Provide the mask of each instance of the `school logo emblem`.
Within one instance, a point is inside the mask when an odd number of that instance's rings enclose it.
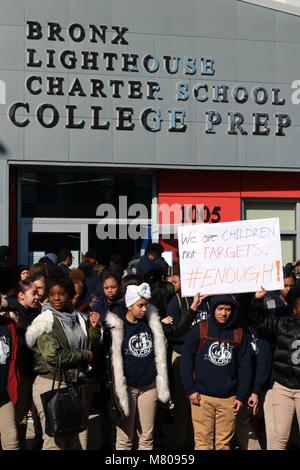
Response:
[[[232,349],[234,348],[227,343],[220,343],[217,341],[210,345],[208,352],[205,356],[205,359],[208,360],[217,366],[224,366],[228,365],[231,361],[232,357]]]
[[[258,354],[258,351],[257,340],[253,334],[251,334],[251,339],[250,343],[252,350],[255,354]]]
[[[131,337],[129,341],[129,354],[131,354],[136,357],[141,358],[148,356],[151,353],[153,344],[152,343],[152,339],[150,335],[146,332],[144,332],[138,334]]]
[[[0,339],[0,364],[5,364],[7,359],[9,355],[9,341],[7,337],[5,336],[1,336]]]

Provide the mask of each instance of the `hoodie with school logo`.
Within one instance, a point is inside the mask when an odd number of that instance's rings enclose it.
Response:
[[[233,296],[226,295],[211,297],[211,315],[207,320],[207,332],[205,339],[201,341],[200,329],[203,328],[204,322],[195,325],[189,332],[186,338],[182,349],[181,364],[181,376],[184,389],[187,396],[195,392],[210,396],[224,398],[235,395],[238,400],[245,402],[251,393],[252,371],[252,363],[250,339],[245,330],[241,330],[240,341],[236,342],[234,331],[237,327],[237,312],[236,303]],[[217,323],[214,314],[216,307],[222,303],[230,304],[232,308],[231,315],[225,324]]]

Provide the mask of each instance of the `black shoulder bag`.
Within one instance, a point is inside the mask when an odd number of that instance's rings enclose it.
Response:
[[[66,372],[61,370],[61,361],[59,356],[57,360],[52,385],[52,389],[40,394],[45,416],[45,431],[48,436],[53,437],[68,433],[78,433],[86,429],[88,425],[88,418],[83,405],[81,398],[80,388],[75,386],[69,378]],[[65,380],[67,387],[61,388],[61,382],[62,372],[64,372]],[[59,373],[59,379],[58,388],[54,389],[57,372]]]

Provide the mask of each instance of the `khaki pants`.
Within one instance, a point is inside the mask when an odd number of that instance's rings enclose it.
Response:
[[[116,450],[132,450],[135,433],[137,431],[139,442],[138,450],[152,450],[153,446],[153,436],[155,417],[157,402],[157,391],[154,383],[146,387],[135,388],[127,386],[127,388],[129,399],[129,415],[124,421],[120,427],[116,426]]]
[[[265,426],[266,438],[266,446],[267,450],[271,450],[272,448],[273,439],[274,433],[274,422],[273,401],[273,393],[272,389],[270,389],[266,392],[263,403],[264,417]]]
[[[300,389],[290,389],[276,382],[275,381],[273,388],[273,393],[272,391],[273,399],[274,425],[274,435],[272,447],[272,450],[285,450],[287,445],[292,426],[295,410],[297,415],[298,425],[300,427]]]
[[[191,403],[192,418],[194,430],[195,442],[195,450],[230,450],[230,443],[234,435],[235,427],[235,417],[232,406],[236,397],[234,396],[227,398],[218,398],[205,395],[201,395],[201,399],[200,406],[192,405]]]
[[[51,390],[52,386],[52,379],[44,378],[40,376],[37,376],[33,385],[33,400],[37,410],[43,431],[43,437],[44,441],[43,446],[43,450],[87,450],[87,430],[80,433],[72,433],[65,435],[54,437],[48,436],[45,432],[45,417],[40,395],[45,392]],[[82,398],[88,415],[88,407],[85,400],[89,399],[90,401],[91,396],[83,390],[83,394]],[[58,382],[55,383],[55,389],[58,385]],[[62,387],[66,385],[62,383]]]
[[[3,450],[19,450],[20,448],[18,439],[14,408],[13,404],[9,400],[9,402],[1,406],[0,407],[0,437],[1,445]]]

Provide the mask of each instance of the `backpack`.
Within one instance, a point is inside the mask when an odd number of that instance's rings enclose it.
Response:
[[[220,338],[208,336],[208,321],[206,320],[202,320],[204,321],[199,322],[199,342],[197,347],[196,354],[202,349],[207,339],[208,340],[215,340],[216,342]],[[241,344],[242,340],[243,333],[243,329],[242,327],[238,327],[233,330],[233,340],[226,339],[226,342],[234,346],[237,346]]]

